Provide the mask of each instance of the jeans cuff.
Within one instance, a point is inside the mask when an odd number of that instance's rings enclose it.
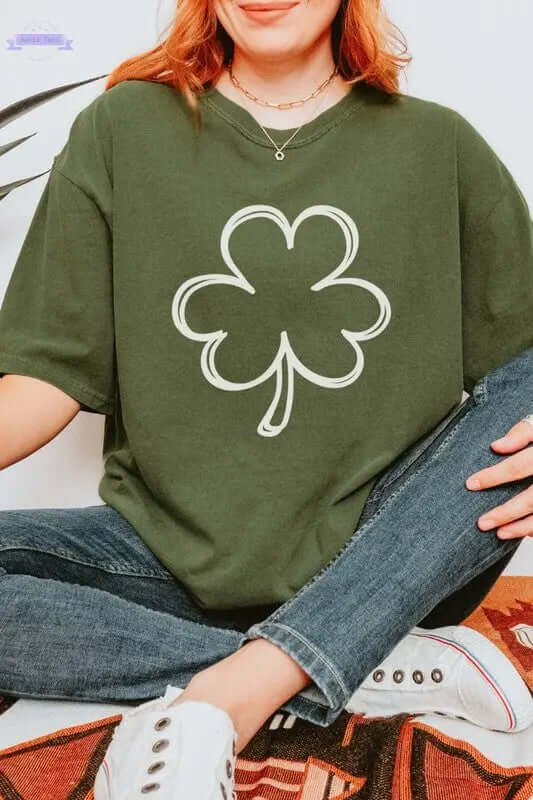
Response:
[[[263,638],[277,645],[292,657],[310,677],[312,682],[292,697],[280,708],[321,726],[331,725],[344,709],[351,695],[341,678],[324,655],[318,648],[299,633],[285,624],[272,622],[261,622],[251,626],[242,636],[237,648],[242,647],[247,641],[258,638]]]

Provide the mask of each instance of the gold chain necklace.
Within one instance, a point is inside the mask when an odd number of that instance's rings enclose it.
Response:
[[[234,76],[232,69],[232,59],[228,63],[229,75],[234,85],[252,100],[260,104],[278,108],[284,109],[303,104],[309,100],[315,97],[328,86],[338,72],[338,67],[336,66],[328,78],[310,95],[302,100],[276,104],[261,100],[243,87]],[[284,149],[296,135],[307,123],[304,123],[293,132],[287,141],[280,145],[277,144],[263,126],[258,121],[258,124],[275,148],[274,156],[279,162],[285,158]]]

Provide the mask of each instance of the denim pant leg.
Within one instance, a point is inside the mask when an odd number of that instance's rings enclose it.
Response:
[[[264,607],[230,611],[203,611],[147,547],[127,520],[108,504],[74,508],[51,508],[1,510],[0,520],[0,694],[38,698],[73,699],[102,702],[136,702],[163,694],[168,682],[184,688],[195,673],[235,651],[243,629],[267,614]]]
[[[521,539],[500,540],[494,530],[480,531],[476,519],[483,513],[515,496],[532,483],[530,477],[475,492],[465,488],[468,475],[503,459],[490,448],[490,442],[504,435],[513,424],[533,410],[533,348],[523,351],[479,380],[465,402],[455,407],[435,429],[402,454],[380,478],[368,499],[363,521],[336,555],[287,601],[265,619],[251,626],[239,645],[260,636],[273,642],[293,657],[313,681],[280,708],[322,726],[331,724],[339,715],[354,691],[404,636],[442,600],[500,560],[516,551]]]

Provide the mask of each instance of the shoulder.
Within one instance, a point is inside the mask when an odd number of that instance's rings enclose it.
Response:
[[[501,165],[500,159],[490,143],[488,134],[484,134],[470,118],[451,105],[409,94],[399,93],[385,97],[384,92],[374,89],[370,96],[370,103],[376,107],[379,120],[386,129],[389,137],[399,137],[404,143],[411,142],[414,147],[422,146],[444,148],[447,154],[455,160],[460,171],[493,170]]]
[[[113,130],[109,99],[103,90],[77,111],[70,124],[63,144],[59,152],[54,155],[52,168],[55,173],[59,172],[83,189],[87,190],[88,185],[103,179],[110,182],[113,169]]]
[[[61,150],[54,158],[54,167],[78,183],[81,174],[103,167],[110,176],[113,171],[113,161],[115,145],[124,141],[124,137],[133,130],[146,130],[146,119],[155,120],[158,113],[169,107],[175,121],[177,107],[186,105],[182,94],[166,84],[145,80],[125,80],[116,84],[109,89],[102,90],[77,112],[70,125],[65,143]]]
[[[430,133],[434,130],[445,134],[454,136],[460,114],[452,107],[443,103],[414,95],[401,92],[390,95],[374,87],[370,87],[368,94],[370,104],[390,120],[391,124],[416,129],[418,133]]]
[[[398,104],[399,114],[417,123],[433,124],[437,126],[445,125],[454,138],[458,157],[474,155],[475,151],[490,158],[495,156],[486,136],[466,114],[461,113],[458,109],[446,104],[412,95],[400,94]]]
[[[171,106],[175,112],[176,106],[185,108],[186,103],[183,93],[168,84],[149,80],[132,79],[121,81],[105,91],[92,101],[98,105],[105,107],[107,115],[112,125],[117,124],[122,120],[127,120],[130,124],[143,117],[156,115],[159,111]]]
[[[100,92],[78,111],[71,125],[70,135],[79,138],[96,137],[104,144],[113,138],[114,130],[123,121],[128,124],[154,113],[165,104],[185,103],[182,94],[168,85],[153,81],[136,79],[122,81]]]
[[[169,85],[157,81],[137,79],[121,80],[110,88],[103,91],[99,97],[104,98],[103,102],[106,102],[110,108],[119,107],[125,102],[129,102],[137,97],[144,96],[148,97],[156,93],[163,94],[174,90]]]

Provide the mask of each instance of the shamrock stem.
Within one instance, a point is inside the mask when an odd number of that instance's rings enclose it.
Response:
[[[257,429],[258,433],[264,436],[276,436],[287,426],[292,409],[294,390],[294,369],[288,359],[288,352],[285,350],[278,363],[276,373],[276,385],[274,397],[271,403]],[[279,409],[282,409],[282,417],[279,423],[272,423],[273,415],[279,415]],[[281,339],[286,338],[287,334],[283,330]]]

